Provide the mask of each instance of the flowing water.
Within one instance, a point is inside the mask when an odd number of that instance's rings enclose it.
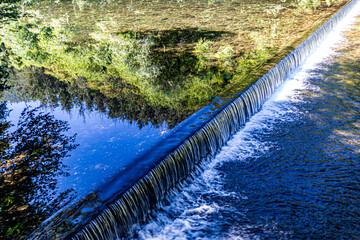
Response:
[[[263,103],[334,27],[359,2],[354,0],[343,10],[261,79],[237,98],[219,99],[186,119],[196,108],[175,107],[165,89],[179,89],[170,83],[159,90],[148,87],[161,79],[168,80],[166,72],[178,77],[172,69],[185,70],[177,64],[170,64],[173,68],[157,67],[153,64],[167,58],[151,59],[155,56],[151,51],[159,51],[149,39],[142,40],[130,34],[100,35],[97,43],[72,45],[70,34],[65,26],[46,27],[33,18],[34,24],[21,23],[8,29],[6,47],[12,50],[12,54],[1,55],[23,70],[13,70],[13,75],[8,81],[13,88],[4,93],[4,102],[0,102],[1,130],[4,153],[1,183],[1,209],[4,222],[0,224],[0,232],[5,234],[9,239],[27,235],[31,231],[33,239],[82,239],[86,238],[111,239],[116,235],[125,235],[130,226],[147,216],[149,211],[160,202],[178,183],[191,175],[202,158],[211,158],[248,119],[260,109]],[[227,153],[223,151],[208,166],[206,162],[203,166],[206,170],[193,184],[183,186],[179,198],[167,199],[183,208],[163,206],[157,218],[165,228],[163,233],[156,221],[136,232],[133,237],[152,238],[152,230],[164,235],[153,235],[160,238],[176,238],[185,233],[184,238],[217,238],[237,232],[237,228],[226,215],[237,216],[230,211],[219,214],[219,209],[235,209],[241,205],[247,208],[245,199],[252,201],[251,194],[246,192],[246,188],[232,189],[246,183],[230,179],[245,175],[241,171],[251,173],[252,168],[245,171],[240,164],[234,174],[225,166],[237,157],[248,167],[257,162],[259,151],[250,154],[257,147],[276,153],[275,145],[266,143],[266,136],[261,135],[276,128],[275,123],[268,119],[276,117],[276,123],[284,122],[296,124],[297,117],[290,100],[273,100],[229,142],[225,149],[240,142],[244,152],[249,153],[249,159],[234,150],[225,162],[222,156]],[[189,69],[194,70],[199,78],[193,78],[227,81],[232,77],[225,72],[211,68],[199,70],[192,67],[199,65],[195,58],[185,53],[170,57],[180,64],[186,62],[185,72]],[[204,93],[206,103],[215,97],[202,86],[198,85]],[[255,225],[265,229],[272,228],[272,224],[254,223],[250,221],[244,225]],[[134,83],[139,84],[138,88],[148,93],[148,97],[134,90]],[[256,127],[259,131],[259,144],[253,145]],[[160,216],[166,212],[174,216],[174,220]],[[202,225],[210,227],[200,231]],[[189,34],[184,29],[179,34]],[[248,135],[250,142],[244,137],[239,136]],[[223,217],[222,225],[217,221]],[[186,74],[180,78],[189,79]],[[235,169],[237,164],[229,164]],[[195,86],[191,83],[185,86]]]
[[[145,225],[136,228],[130,238],[143,239],[356,239],[360,237],[359,207],[360,203],[360,86],[359,37],[360,17],[346,34],[346,39],[340,40],[339,32],[334,32],[310,58],[285,83],[262,108],[221,150],[214,159],[203,164],[204,171],[188,183],[184,183],[175,196],[168,197],[165,202],[154,214],[153,218]]]

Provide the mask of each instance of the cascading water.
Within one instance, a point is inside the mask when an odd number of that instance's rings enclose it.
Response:
[[[245,92],[225,107],[220,110],[218,109],[212,113],[217,115],[210,120],[204,120],[204,124],[199,124],[196,132],[162,160],[154,165],[152,169],[124,193],[100,207],[99,214],[95,217],[84,222],[81,226],[66,236],[66,238],[77,239],[111,239],[125,234],[133,224],[144,218],[148,213],[157,203],[161,202],[164,197],[177,183],[190,175],[195,169],[200,160],[212,155],[252,116],[260,109],[263,104],[283,82],[290,74],[294,72],[297,68],[322,41],[343,18],[358,4],[358,0],[353,0],[323,26],[260,79]],[[215,106],[213,105],[201,111],[203,113]],[[197,118],[199,114],[192,117]]]
[[[356,23],[346,35],[346,40],[342,39],[339,30],[344,30],[344,25],[338,27],[311,56],[286,81],[251,119],[235,134],[212,160],[206,163],[204,171],[188,184],[184,185],[176,196],[169,197],[149,222],[138,229],[129,239],[284,239],[356,239],[360,237],[359,212],[360,197],[359,192],[360,153],[359,94],[359,41],[360,15]]]

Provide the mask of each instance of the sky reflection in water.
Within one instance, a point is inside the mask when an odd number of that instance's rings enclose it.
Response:
[[[71,113],[64,112],[60,108],[50,109],[45,108],[45,112],[50,112],[57,119],[69,122],[70,129],[67,133],[71,135],[76,134],[76,142],[80,146],[71,152],[71,157],[65,160],[64,164],[68,166],[70,176],[63,179],[59,182],[60,189],[74,188],[79,195],[82,196],[96,190],[99,186],[107,181],[117,173],[123,170],[137,157],[145,150],[149,148],[168,134],[169,130],[165,124],[155,128],[150,125],[143,127],[139,132],[139,127],[134,123],[130,123],[126,121],[118,121],[113,119],[109,119],[106,115],[96,112],[86,112],[84,116],[77,111],[79,109],[73,109]],[[35,107],[40,106],[40,102],[29,102],[27,103],[8,104],[8,108],[12,110],[8,119],[15,123],[23,110],[27,106]]]
[[[205,170],[189,184],[185,184],[177,195],[169,198],[149,223],[140,227],[129,239],[348,239],[359,238],[360,175],[360,120],[359,43],[358,31],[360,24],[359,17],[357,23],[346,35],[348,39],[337,46],[336,53],[326,50],[333,54],[321,62],[304,69],[291,77],[249,122],[228,143],[213,160],[204,166]]]

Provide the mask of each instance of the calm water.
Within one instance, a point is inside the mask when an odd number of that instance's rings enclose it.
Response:
[[[140,131],[137,124],[124,120],[111,119],[104,113],[86,111],[80,115],[79,109],[75,108],[69,113],[59,108],[47,108],[43,106],[41,111],[48,112],[58,120],[66,121],[70,128],[66,135],[76,135],[75,143],[80,145],[69,153],[70,156],[64,159],[64,163],[68,168],[69,176],[62,178],[59,182],[59,192],[72,188],[76,189],[78,196],[82,196],[98,189],[103,184],[110,180],[114,175],[126,169],[143,152],[162,139],[171,131],[165,123],[156,127],[150,125],[144,126]],[[11,112],[7,119],[15,124],[14,129],[22,111],[28,106],[32,109],[41,106],[40,102],[32,101],[31,102],[11,103],[7,105]]]
[[[228,143],[213,160],[204,164],[205,171],[195,179],[183,185],[176,196],[168,198],[167,202],[157,211],[153,220],[137,229],[130,238],[145,239],[356,239],[360,237],[360,174],[360,72],[358,31],[360,24],[359,20],[347,36],[348,40],[331,44],[327,41],[321,50],[316,52],[304,66],[286,82],[283,86],[246,125]],[[326,49],[328,45],[333,47],[342,46],[334,50]],[[334,34],[330,39],[334,40],[339,36]]]
[[[106,114],[98,111],[81,110],[75,106],[70,112],[59,107],[53,108],[44,106],[38,101],[27,101],[27,102],[0,104],[9,114],[4,120],[14,125],[7,130],[12,145],[8,149],[9,155],[5,155],[3,160],[10,159],[12,164],[2,165],[1,173],[5,175],[6,183],[2,189],[3,199],[5,203],[2,207],[4,211],[4,218],[8,221],[13,221],[7,226],[15,226],[20,221],[27,228],[40,225],[40,223],[61,209],[77,202],[84,197],[95,191],[97,192],[115,176],[120,174],[137,162],[139,157],[158,142],[164,139],[171,131],[166,123],[156,126],[149,124],[140,128],[138,124],[129,120],[113,119]],[[26,208],[21,212],[8,209],[11,205],[14,210]],[[98,201],[104,201],[96,194]],[[92,203],[87,206],[89,212]],[[33,178],[29,181],[25,181],[29,177]],[[23,216],[17,216],[19,212]],[[112,188],[112,192],[117,190]],[[8,200],[11,204],[7,205]]]
[[[1,29],[1,40],[9,53],[4,58],[14,67],[8,83],[12,88],[1,94],[0,111],[0,151],[1,155],[0,202],[1,220],[0,233],[10,239],[23,237],[37,229],[43,221],[54,222],[49,231],[67,232],[70,228],[97,213],[96,209],[115,194],[119,194],[130,186],[156,162],[192,133],[212,115],[203,117],[201,112],[189,122],[182,122],[194,112],[214,99],[217,93],[233,80],[234,72],[240,73],[231,67],[235,62],[232,56],[242,50],[244,44],[238,42],[237,36],[244,37],[243,31],[264,25],[275,34],[276,20],[254,21],[255,15],[265,19],[278,17],[267,11],[281,6],[279,2],[260,3],[237,1],[218,1],[218,6],[207,0],[197,4],[174,1],[168,5],[163,2],[142,1],[135,4],[131,1],[100,3],[90,3],[78,0],[36,5],[32,14],[36,17],[15,22]],[[137,235],[147,238],[153,236],[151,231],[159,232],[166,238],[186,233],[188,238],[198,237],[220,236],[224,233],[230,234],[232,228],[236,229],[229,217],[237,215],[223,209],[233,209],[237,214],[241,212],[238,208],[247,204],[241,200],[254,198],[246,187],[237,187],[248,184],[238,176],[253,171],[252,164],[259,164],[268,151],[258,152],[253,149],[268,149],[272,158],[278,151],[296,155],[281,148],[286,141],[272,137],[272,131],[286,131],[284,127],[276,125],[286,121],[289,130],[298,118],[305,123],[302,129],[313,121],[323,124],[317,114],[301,117],[300,112],[316,110],[302,110],[303,102],[312,101],[309,94],[302,96],[300,92],[294,99],[300,99],[301,105],[292,105],[291,100],[272,102],[269,117],[279,116],[276,123],[267,119],[253,123],[260,134],[246,130],[239,135],[249,134],[249,143],[242,137],[233,147],[237,149],[239,141],[245,146],[244,152],[255,151],[247,157],[231,152],[228,161],[238,156],[241,161],[230,165],[236,173],[231,175],[225,162],[220,166],[212,167],[203,174],[209,177],[210,193],[197,198],[198,192],[193,190],[194,185],[189,185],[183,197],[176,200],[183,208],[171,207],[163,213],[174,215],[174,219],[158,217],[165,230],[152,229],[153,223],[145,227]],[[69,205],[73,207],[68,215],[55,215]],[[225,42],[213,49],[206,40]],[[235,42],[238,47],[224,51],[227,42]],[[181,217],[186,215],[197,217],[197,222]],[[315,95],[317,88],[303,88]],[[248,225],[262,226],[263,222],[254,223],[249,220]],[[342,129],[337,135],[348,136],[346,130]],[[215,175],[224,177],[217,184]],[[150,13],[154,15],[153,22],[148,21]],[[199,187],[199,191],[208,192],[208,188]],[[145,15],[145,10],[151,5],[151,11]],[[64,221],[60,228],[57,224],[57,220]],[[255,184],[249,184],[255,189],[261,189]],[[221,218],[225,219],[221,225],[217,221]],[[253,179],[255,183],[261,183],[260,179]],[[289,140],[288,148],[295,141]],[[219,65],[209,64],[216,60]],[[280,25],[288,26],[286,20]],[[133,22],[137,22],[139,27],[133,26]],[[354,119],[354,113],[347,113]],[[344,147],[336,145],[343,152]],[[196,17],[188,14],[191,10]],[[210,228],[201,230],[203,225]],[[247,39],[247,43],[257,40]],[[193,201],[197,204],[193,210]],[[298,151],[306,155],[304,150]]]

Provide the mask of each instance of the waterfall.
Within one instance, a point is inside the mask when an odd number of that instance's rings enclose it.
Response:
[[[357,4],[358,0],[353,0],[293,51],[248,89],[230,102],[225,104],[219,100],[188,119],[186,124],[218,105],[223,106],[212,111],[211,118],[203,122],[190,136],[158,162],[132,186],[115,198],[104,205],[101,212],[95,217],[89,220],[76,230],[68,234],[67,238],[76,240],[85,239],[110,239],[126,234],[132,225],[145,218],[151,209],[163,200],[164,196],[180,181],[189,176],[196,168],[201,159],[214,155],[219,148],[224,145],[229,138],[253,115],[258,112],[262,105],[282,83],[309,55],[346,14]]]

